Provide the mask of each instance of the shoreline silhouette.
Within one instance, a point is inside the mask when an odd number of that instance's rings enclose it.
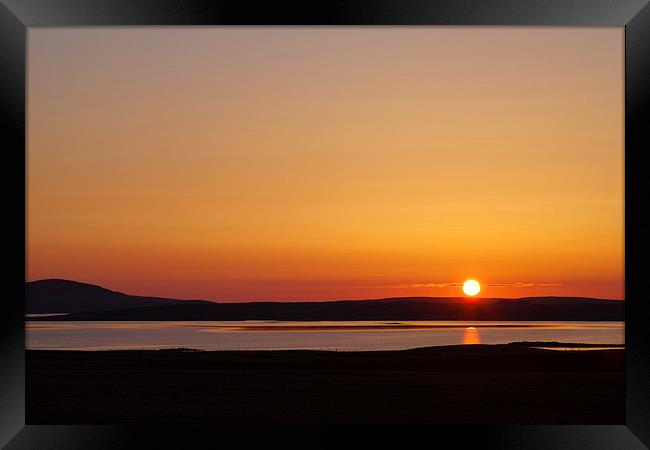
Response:
[[[348,352],[320,351],[194,351],[189,350],[69,351],[30,350],[26,352],[26,422],[30,424],[58,424],[164,422],[223,422],[381,424],[417,423],[422,424],[566,424],[625,423],[624,351],[619,349],[584,351],[557,351],[537,348],[559,346],[571,348],[571,344],[545,343],[517,343],[502,345],[467,345],[423,348],[396,351]]]

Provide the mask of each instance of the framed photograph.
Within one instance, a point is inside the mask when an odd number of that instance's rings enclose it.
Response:
[[[413,445],[431,439],[455,448],[544,449],[641,449],[650,447],[650,371],[643,281],[648,222],[643,212],[648,190],[642,156],[648,148],[648,98],[650,74],[650,8],[647,1],[521,0],[282,2],[0,0],[0,77],[4,126],[10,253],[8,283],[13,288],[3,301],[0,384],[0,443],[8,449],[198,448],[231,441],[243,446]]]

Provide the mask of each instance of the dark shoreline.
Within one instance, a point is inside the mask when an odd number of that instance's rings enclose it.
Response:
[[[343,352],[300,350],[278,351],[197,351],[168,350],[78,351],[28,350],[26,354],[26,424],[123,424],[144,422],[321,423],[378,424],[584,424],[625,423],[624,350],[560,351],[536,349],[532,347],[573,346],[554,343],[519,343],[515,344],[431,347],[397,351]]]

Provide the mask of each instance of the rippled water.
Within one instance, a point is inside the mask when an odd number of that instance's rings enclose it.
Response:
[[[103,321],[99,322],[27,321],[26,347],[30,349],[100,350],[128,349],[191,348],[205,350],[254,350],[311,349],[350,351],[361,350],[393,350],[432,346],[463,344],[495,344],[524,341],[602,344],[624,344],[624,322],[505,322],[423,321],[389,322],[381,321],[329,322],[244,321],[234,322],[201,321],[193,322],[137,322],[131,321],[115,322]]]

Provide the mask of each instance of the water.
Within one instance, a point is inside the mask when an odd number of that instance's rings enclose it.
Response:
[[[497,344],[524,341],[623,345],[624,341],[624,322],[516,322],[412,321],[398,322],[376,321],[322,322],[254,321],[225,322],[213,321],[181,322],[126,321],[122,322],[98,321],[94,322],[28,321],[26,325],[26,348],[32,349],[89,350],[187,348],[206,350],[267,350],[302,349],[351,351],[396,350],[420,347],[462,344]]]

